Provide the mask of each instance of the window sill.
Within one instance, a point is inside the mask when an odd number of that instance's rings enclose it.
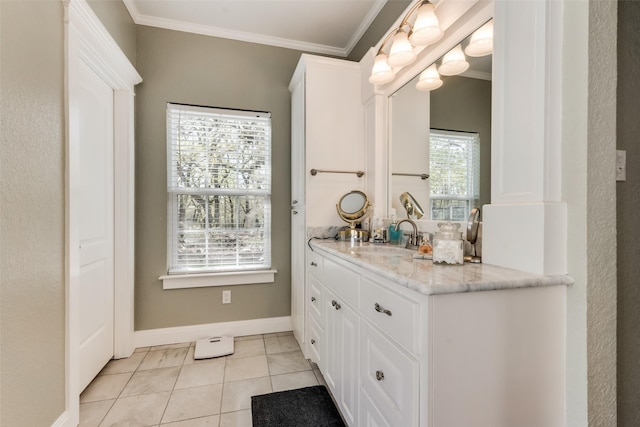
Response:
[[[209,287],[239,285],[263,283],[273,283],[275,274],[278,270],[260,270],[256,271],[243,271],[235,272],[213,273],[184,274],[176,275],[166,275],[159,277],[163,284],[163,289],[178,289],[204,287]]]

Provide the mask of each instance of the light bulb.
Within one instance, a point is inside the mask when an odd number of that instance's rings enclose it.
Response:
[[[440,26],[438,19],[434,12],[434,5],[428,2],[419,7],[414,25],[413,26],[409,39],[412,44],[416,46],[424,46],[435,43],[437,41],[443,36],[443,31]]]
[[[491,20],[474,32],[471,37],[469,45],[466,47],[465,52],[468,56],[477,57],[484,56],[492,53],[493,49],[493,20]]]
[[[387,62],[387,57],[385,53],[380,53],[375,57],[374,63],[371,74],[369,78],[369,82],[373,84],[384,84],[394,79],[395,74]]]
[[[461,74],[469,68],[469,64],[466,60],[464,53],[462,50],[461,45],[457,45],[457,46],[450,50],[444,57],[441,65],[438,69],[439,73],[442,75],[448,76]]]
[[[400,30],[394,35],[393,40],[387,62],[392,67],[402,67],[411,63],[416,59],[416,55],[408,39],[408,34],[404,31]]]
[[[440,76],[434,63],[421,73],[418,81],[416,84],[416,89],[423,91],[429,91],[437,89],[442,86],[443,82],[440,78]]]

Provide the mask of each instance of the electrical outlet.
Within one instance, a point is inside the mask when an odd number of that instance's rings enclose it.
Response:
[[[230,304],[231,302],[231,291],[229,290],[223,290],[222,295],[222,304]]]
[[[626,150],[617,150],[616,155],[616,181],[626,181]]]

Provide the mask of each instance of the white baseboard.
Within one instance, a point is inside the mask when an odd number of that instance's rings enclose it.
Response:
[[[288,331],[292,330],[291,316],[269,318],[237,321],[166,328],[148,330],[134,331],[135,348],[197,341],[199,339],[215,336],[227,335],[236,336],[241,336],[270,333]]]
[[[72,421],[68,410],[65,410],[60,416],[51,426],[52,427],[76,427],[78,422],[74,423]]]

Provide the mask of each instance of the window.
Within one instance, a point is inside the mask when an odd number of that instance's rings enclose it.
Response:
[[[430,129],[430,150],[429,154],[430,174],[430,220],[466,221],[472,207],[476,204],[479,197],[479,152],[480,142],[478,133],[459,132]]]
[[[271,265],[271,121],[269,113],[167,104],[168,186],[168,274],[231,272],[269,269]]]

